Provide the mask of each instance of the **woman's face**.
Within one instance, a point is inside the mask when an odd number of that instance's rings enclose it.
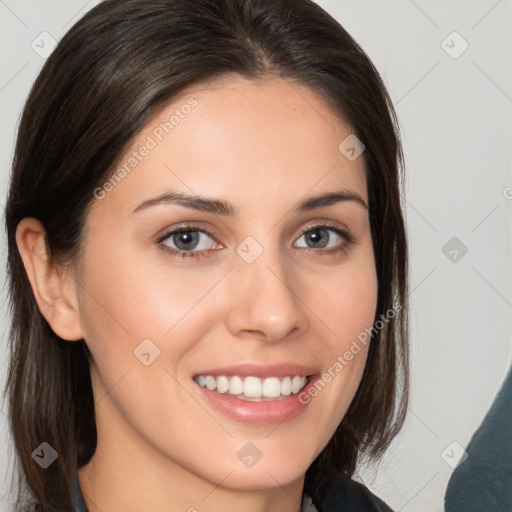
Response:
[[[84,338],[93,356],[92,370],[98,433],[98,453],[107,461],[156,478],[165,471],[201,479],[233,489],[260,489],[286,485],[300,478],[332,436],[354,396],[365,365],[367,347],[361,344],[358,353],[351,349],[359,333],[372,326],[376,309],[377,281],[367,206],[368,202],[362,156],[354,159],[349,147],[338,148],[351,131],[312,90],[281,79],[250,81],[239,78],[188,90],[151,120],[116,166],[117,178],[96,191],[86,227],[83,251],[84,265],[76,295]],[[305,381],[300,377],[310,377],[300,400],[295,392]],[[319,391],[308,392],[320,380]],[[152,201],[167,193],[167,200]]]

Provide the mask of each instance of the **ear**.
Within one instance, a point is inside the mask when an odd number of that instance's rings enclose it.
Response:
[[[64,340],[75,341],[83,338],[83,331],[80,320],[76,290],[78,285],[70,271],[51,260],[47,247],[45,230],[40,221],[34,218],[24,218],[19,222],[16,232],[16,243],[20,254],[37,303],[41,312],[55,333]]]

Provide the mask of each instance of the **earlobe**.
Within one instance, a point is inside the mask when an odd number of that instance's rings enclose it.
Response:
[[[48,322],[55,333],[64,340],[75,341],[83,338],[83,331],[81,326],[76,293],[77,289],[76,282],[71,273],[50,258],[46,242],[46,232],[40,221],[34,218],[24,218],[18,224],[16,234],[16,243],[32,288],[35,299],[42,314]]]

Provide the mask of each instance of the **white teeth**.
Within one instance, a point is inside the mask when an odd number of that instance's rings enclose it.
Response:
[[[225,393],[233,395],[238,395],[239,398],[261,399],[270,398],[282,398],[291,394],[297,394],[307,383],[307,377],[298,375],[281,377],[270,377],[263,379],[252,376],[248,376],[244,378],[237,376],[228,377],[226,376],[220,376],[216,377],[212,376],[199,375],[195,379],[201,387],[205,387],[210,390],[215,390],[220,393]]]
[[[229,393],[233,395],[236,395],[241,394],[244,392],[244,388],[243,381],[240,377],[236,376],[234,376],[230,378],[229,383]]]
[[[280,391],[282,395],[290,395],[292,391],[292,382],[291,378],[287,376],[281,382],[281,391]]]
[[[278,397],[281,393],[281,383],[277,377],[266,378],[263,382],[263,389],[262,394],[266,397]]]
[[[216,379],[217,381],[217,391],[220,393],[224,393],[228,391],[230,386],[228,378],[223,376],[221,376]]]
[[[301,377],[299,376],[294,376],[292,382],[292,393],[298,393],[303,386],[303,382]],[[208,383],[208,376],[207,378],[207,385]]]
[[[206,386],[209,390],[213,390],[216,389],[217,385],[216,378],[215,378],[211,376],[206,376]]]
[[[262,396],[262,383],[260,378],[254,377],[249,377],[244,378],[244,389],[243,393],[246,397],[257,398]]]

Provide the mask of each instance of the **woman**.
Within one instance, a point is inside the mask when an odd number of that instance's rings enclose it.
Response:
[[[400,167],[403,161],[395,114],[380,76],[362,50],[336,21],[310,0],[113,0],[100,3],[66,34],[44,66],[27,101],[20,124],[6,213],[12,321],[10,366],[7,385],[11,428],[19,463],[18,509],[27,506],[37,510],[268,511],[390,510],[381,500],[350,479],[362,458],[377,459],[401,427],[407,405],[407,245],[400,203]]]

